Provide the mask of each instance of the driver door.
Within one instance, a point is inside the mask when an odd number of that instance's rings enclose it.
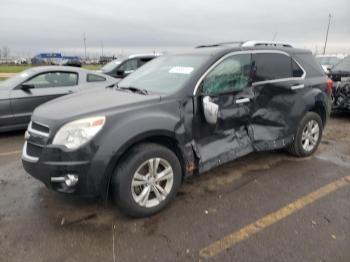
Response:
[[[250,120],[254,95],[251,84],[251,64],[252,56],[248,53],[243,54],[234,54],[224,59],[207,74],[200,86],[200,94],[197,101],[199,108],[198,112],[195,116],[193,130],[194,130],[195,150],[199,156],[199,171],[203,172],[219,165],[230,161],[253,151],[252,142],[248,131],[248,127]]]
[[[32,113],[36,107],[50,100],[73,92],[78,90],[78,74],[74,72],[64,72],[52,71],[39,74],[26,81],[24,84],[30,88],[23,89],[21,85],[10,91],[10,95],[11,107],[15,122],[16,125],[26,124],[29,123]]]

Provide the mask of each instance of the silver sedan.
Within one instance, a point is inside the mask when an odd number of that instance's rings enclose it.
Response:
[[[58,97],[82,90],[98,87],[102,88],[114,84],[119,80],[106,75],[80,68],[61,66],[43,66],[41,67],[34,67],[24,71],[0,83],[0,132],[21,129],[25,129],[30,121],[31,115],[34,109],[41,104]]]

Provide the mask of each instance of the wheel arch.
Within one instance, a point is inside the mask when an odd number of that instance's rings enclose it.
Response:
[[[308,111],[313,112],[319,115],[322,121],[322,124],[323,128],[324,128],[327,121],[327,109],[326,111],[325,107],[322,102],[319,101]]]
[[[139,144],[146,143],[153,143],[161,145],[173,151],[178,158],[179,159],[182,171],[182,179],[186,173],[186,161],[185,156],[181,147],[178,139],[174,136],[172,132],[167,130],[153,130],[138,135],[125,142],[115,153],[110,160],[107,167],[105,176],[106,178],[105,185],[102,190],[101,194],[102,194],[104,198],[108,198],[109,196],[111,180],[114,171],[117,166],[123,159],[126,155],[130,149]]]

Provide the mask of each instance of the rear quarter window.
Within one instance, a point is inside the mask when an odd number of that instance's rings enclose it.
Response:
[[[306,77],[318,77],[326,75],[323,69],[314,56],[310,53],[306,53],[304,54],[294,54],[293,57],[303,68],[306,72]]]
[[[87,82],[97,82],[106,81],[106,78],[102,76],[93,74],[87,74]]]

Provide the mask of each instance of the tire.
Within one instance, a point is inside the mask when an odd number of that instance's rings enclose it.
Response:
[[[307,112],[300,122],[294,141],[286,149],[293,155],[299,157],[306,157],[312,155],[317,149],[322,137],[323,127],[322,121],[320,117],[317,113],[311,112]],[[315,130],[317,130],[312,128],[318,126],[318,135],[316,136]],[[310,131],[310,122],[313,127],[312,127]],[[305,141],[308,139],[309,142]],[[306,145],[309,144],[309,147]]]
[[[121,161],[115,170],[112,179],[112,198],[119,207],[122,212],[131,217],[143,217],[150,216],[164,209],[174,198],[181,183],[182,177],[182,171],[180,163],[174,152],[167,148],[158,144],[144,143],[136,146],[131,149]],[[152,168],[157,167],[156,172],[152,172]],[[161,176],[165,180],[160,180]],[[141,197],[146,195],[148,197]]]

